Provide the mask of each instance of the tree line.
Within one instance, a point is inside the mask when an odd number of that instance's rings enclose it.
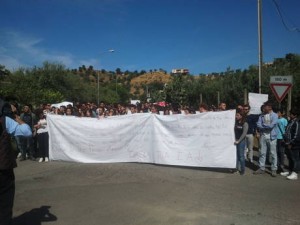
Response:
[[[209,105],[217,105],[218,101],[218,93],[222,102],[226,102],[229,106],[233,107],[244,102],[244,91],[258,93],[258,67],[254,64],[243,70],[239,69],[234,70],[229,67],[223,72],[217,73],[193,75],[189,74],[174,74],[168,83],[163,83],[158,80],[146,85],[142,84],[144,91],[143,93],[136,92],[130,93],[131,86],[130,81],[137,77],[147,73],[146,71],[121,71],[120,67],[113,71],[100,70],[100,71],[94,70],[93,66],[87,67],[83,65],[77,69],[70,69],[61,64],[56,63],[44,62],[41,67],[25,68],[20,68],[14,71],[9,71],[4,65],[0,65],[0,96],[7,96],[15,100],[20,103],[31,103],[35,105],[48,102],[53,103],[62,101],[83,102],[97,102],[98,84],[99,82],[99,96],[100,100],[108,103],[128,103],[130,99],[138,99],[142,101],[149,99],[147,95],[146,89],[149,91],[152,102],[164,101],[192,107],[197,107],[201,100]],[[295,106],[300,104],[300,55],[290,53],[281,58],[276,58],[271,64],[264,64],[262,71],[262,93],[269,94],[269,98],[275,102],[275,98],[271,91],[269,84],[270,76],[280,76],[293,75],[292,104]],[[161,69],[149,70],[148,73],[157,72],[167,74],[167,71]],[[286,106],[287,100],[283,99],[282,106]]]

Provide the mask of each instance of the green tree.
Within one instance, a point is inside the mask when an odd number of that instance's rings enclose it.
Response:
[[[187,103],[187,95],[186,82],[184,76],[180,75],[175,75],[177,76],[173,76],[173,78],[171,82],[166,88],[166,98],[169,102],[173,103],[177,103],[181,105],[186,105]]]

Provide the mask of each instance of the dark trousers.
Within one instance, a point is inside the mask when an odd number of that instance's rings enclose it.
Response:
[[[289,171],[294,172],[299,172],[300,170],[300,150],[299,148],[295,148],[291,147],[293,148],[291,149],[286,148],[286,153],[289,163]]]
[[[13,169],[8,169],[10,170],[0,170],[0,225],[11,225],[12,223],[13,206],[15,191],[15,178]]]
[[[39,152],[39,156],[43,158],[48,157],[49,157],[49,137],[48,132],[44,132],[46,133],[39,133],[37,139],[38,137]]]
[[[277,165],[279,170],[284,171],[284,159],[285,151],[285,147],[284,143],[282,139],[277,139]]]
[[[30,158],[35,156],[34,149],[34,141],[33,137],[26,137],[22,136],[22,149],[21,147],[22,153],[22,157],[25,158],[26,158],[26,154],[28,154]]]
[[[16,145],[17,147],[17,151],[18,153],[22,153],[23,152],[22,149],[22,136],[17,136],[13,137],[15,138]]]

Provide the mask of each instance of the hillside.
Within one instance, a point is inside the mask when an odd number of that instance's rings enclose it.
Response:
[[[171,80],[171,76],[170,74],[166,74],[163,72],[159,72],[160,71],[156,72],[146,73],[137,77],[133,78],[130,82],[130,93],[133,94],[137,92],[141,95],[142,94],[143,94],[145,90],[144,89],[145,85],[148,85],[154,83],[160,83],[164,84],[165,83],[169,83]]]

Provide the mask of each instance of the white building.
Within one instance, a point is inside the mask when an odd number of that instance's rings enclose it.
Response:
[[[187,69],[172,69],[172,74],[188,74],[189,72],[189,70]]]

